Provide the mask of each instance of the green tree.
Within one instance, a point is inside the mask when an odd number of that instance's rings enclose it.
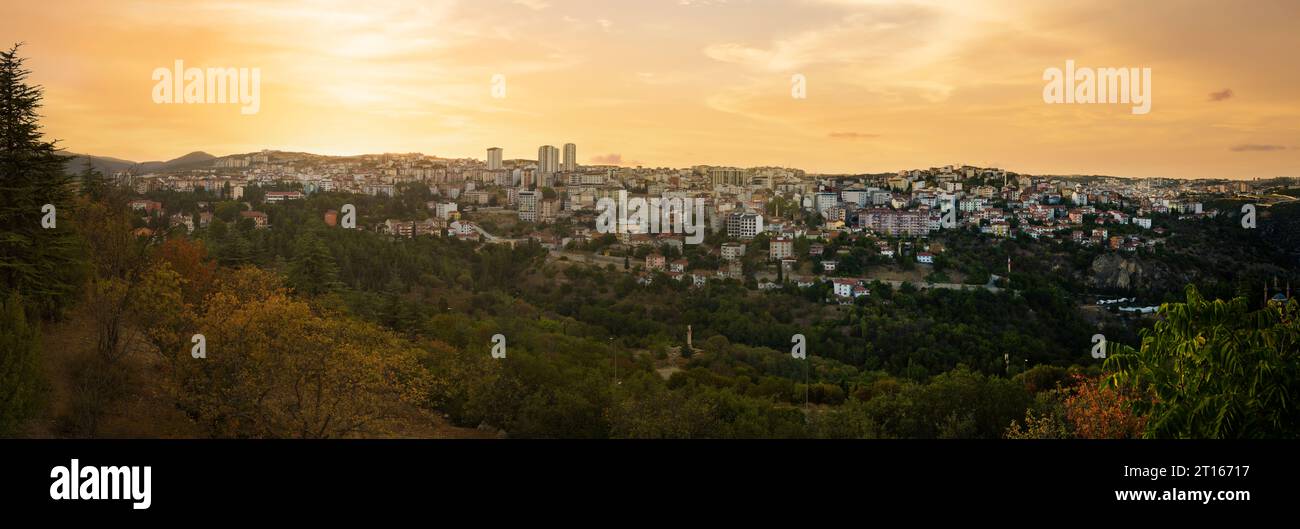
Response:
[[[335,291],[340,287],[338,279],[338,269],[334,259],[325,243],[313,231],[306,231],[296,242],[294,255],[288,273],[289,283],[297,292],[313,296]]]
[[[82,270],[79,245],[67,222],[59,222],[70,209],[72,201],[71,179],[64,171],[65,157],[58,154],[54,142],[43,139],[38,121],[42,95],[41,87],[27,84],[29,71],[23,67],[24,60],[18,56],[19,45],[0,53],[0,290],[18,290],[31,302],[35,302],[43,314],[50,314],[68,303],[76,289]],[[49,230],[42,226],[47,204],[55,206],[55,227]]]
[[[17,293],[11,293],[8,298],[0,301],[0,436],[7,436],[13,433],[22,422],[37,411],[44,392],[43,380],[39,364],[39,335],[37,327],[27,321],[23,303]]]
[[[1193,286],[1186,287],[1186,303],[1168,303],[1160,309],[1161,320],[1150,329],[1143,329],[1140,349],[1121,346],[1106,359],[1105,368],[1113,372],[1108,383],[1151,392],[1152,401],[1138,401],[1150,414],[1145,435],[1152,437],[1233,438],[1294,438],[1300,435],[1300,410],[1293,400],[1300,390],[1300,304],[1292,301],[1285,305],[1275,304],[1250,313],[1246,298],[1207,301]]]
[[[219,265],[237,267],[250,263],[252,259],[253,247],[246,237],[238,230],[228,230],[219,245],[217,254]]]
[[[109,186],[107,180],[102,172],[94,168],[89,158],[87,157],[84,170],[79,174],[80,187],[82,194],[96,201],[104,199],[107,194]]]

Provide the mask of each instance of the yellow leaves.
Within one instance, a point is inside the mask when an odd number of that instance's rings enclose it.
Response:
[[[208,358],[199,360],[182,358],[177,397],[214,436],[255,437],[345,437],[383,433],[387,421],[399,415],[402,407],[427,400],[428,383],[416,351],[398,337],[378,327],[340,315],[321,316],[306,303],[287,295],[278,276],[253,268],[243,268],[222,278],[216,291],[209,295],[192,328],[207,338]]]

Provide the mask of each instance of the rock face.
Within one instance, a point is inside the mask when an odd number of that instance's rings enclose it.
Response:
[[[1138,259],[1129,259],[1114,253],[1106,253],[1096,258],[1091,265],[1089,282],[1093,287],[1105,289],[1119,289],[1126,290],[1140,287],[1150,274]]]

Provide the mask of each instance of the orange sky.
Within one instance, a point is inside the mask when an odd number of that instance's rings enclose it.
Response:
[[[23,41],[34,81],[45,86],[44,130],[68,150],[140,161],[171,158],[197,149],[220,155],[268,148],[334,154],[409,152],[483,158],[486,147],[501,146],[507,158],[535,158],[538,144],[577,143],[580,161],[681,167],[695,164],[784,165],[819,172],[881,172],[948,164],[994,165],[1029,173],[1248,178],[1300,174],[1300,31],[1300,1],[1002,1],[761,0],[271,1],[158,0],[5,2],[0,42]],[[1153,102],[1149,115],[1132,115],[1129,105],[1047,105],[1042,98],[1044,68],[1062,68],[1068,58],[1082,66],[1152,68]],[[195,67],[261,68],[261,111],[242,116],[237,105],[155,105],[151,72],[180,58]],[[791,75],[807,78],[807,99],[791,98]],[[492,75],[506,76],[506,98],[492,98]]]

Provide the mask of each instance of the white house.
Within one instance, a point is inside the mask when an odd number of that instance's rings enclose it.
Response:
[[[834,294],[838,297],[848,298],[853,297],[854,288],[858,286],[856,281],[844,279],[833,279],[833,288]]]

